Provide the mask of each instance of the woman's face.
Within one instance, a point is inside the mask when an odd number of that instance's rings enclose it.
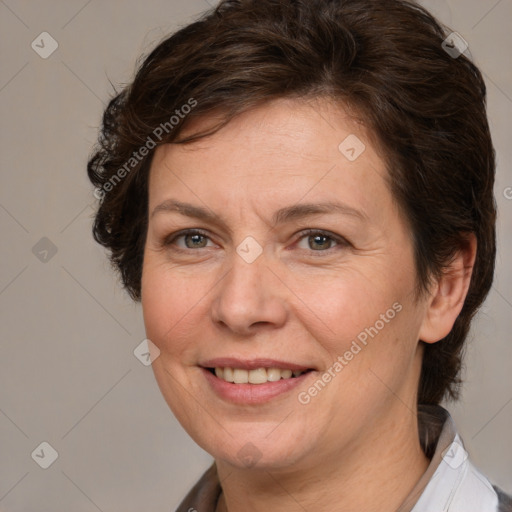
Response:
[[[354,123],[340,107],[321,99],[313,103],[279,99],[240,116],[214,135],[190,145],[167,145],[158,147],[150,170],[148,231],[143,263],[142,302],[147,336],[161,351],[152,366],[161,391],[180,423],[197,443],[216,458],[240,467],[251,465],[264,468],[305,467],[369,444],[373,438],[401,425],[415,425],[414,411],[421,361],[417,338],[426,314],[424,302],[414,303],[415,276],[411,236],[385,183],[386,167],[360,125]],[[189,127],[195,131],[209,125],[206,118]],[[288,377],[293,370],[310,370],[297,377]],[[208,367],[222,368],[215,377]]]

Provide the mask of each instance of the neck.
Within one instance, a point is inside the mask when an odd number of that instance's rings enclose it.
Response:
[[[216,461],[219,478],[224,489],[216,512],[260,512],[273,510],[329,512],[341,506],[344,512],[358,512],[362,510],[369,512],[393,512],[399,507],[428,467],[429,461],[420,447],[416,416],[399,403],[399,410],[390,415],[378,428],[373,428],[364,439],[359,438],[354,445],[337,452],[324,453],[316,460],[301,461],[296,467],[276,470],[272,468],[252,469],[239,468],[222,461]],[[397,412],[402,416],[397,423]]]

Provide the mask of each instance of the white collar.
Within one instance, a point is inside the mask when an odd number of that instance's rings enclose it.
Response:
[[[437,440],[436,450],[427,473],[431,473],[434,468],[435,470],[411,512],[498,512],[498,495],[489,481],[472,464],[465,449],[462,441],[456,430],[454,422],[449,414],[444,410],[446,418],[442,427],[442,431]]]

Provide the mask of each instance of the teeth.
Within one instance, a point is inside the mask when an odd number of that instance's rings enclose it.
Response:
[[[267,380],[271,382],[277,381],[281,379],[281,370],[276,368],[270,368],[266,370],[267,376]]]
[[[281,379],[289,379],[293,376],[296,377],[300,376],[304,372],[300,370],[294,370],[274,368],[261,368],[250,370],[241,369],[226,367],[225,368],[215,367],[215,375],[219,378],[231,383],[242,384],[250,383],[253,384],[262,384],[268,382],[275,382]]]
[[[223,371],[223,376],[222,378],[228,382],[234,382],[233,372],[232,368],[225,368],[220,370]]]
[[[281,376],[283,379],[287,379],[292,377],[292,371],[288,369],[286,370],[282,370],[281,372]]]
[[[248,383],[248,371],[243,369],[233,369],[233,375],[234,383],[239,384]]]
[[[256,369],[248,371],[248,382],[252,384],[259,384],[267,382],[267,371],[263,368],[259,368],[261,369]]]

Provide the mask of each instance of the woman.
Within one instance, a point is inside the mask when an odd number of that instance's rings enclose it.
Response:
[[[102,136],[87,168],[100,202],[93,229],[96,240],[107,247],[130,295],[141,300],[154,373],[165,400],[189,435],[216,460],[181,504],[178,511],[432,511],[473,512],[511,510],[511,500],[472,465],[447,411],[439,405],[443,398],[458,398],[462,348],[473,316],[491,288],[495,255],[494,153],[485,112],[485,85],[477,68],[463,55],[463,39],[455,34],[448,36],[427,12],[412,2],[391,0],[231,0],[162,42],[143,62],[132,84],[113,99],[105,111]]]

